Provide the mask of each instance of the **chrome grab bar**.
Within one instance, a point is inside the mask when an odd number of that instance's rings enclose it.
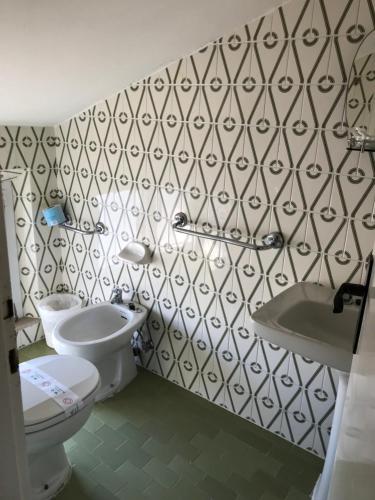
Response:
[[[375,151],[375,137],[367,134],[366,130],[360,127],[354,127],[353,129],[349,129],[348,133],[347,146],[348,150],[371,151]]]
[[[96,222],[94,229],[89,231],[76,228],[65,223],[58,224],[58,226],[70,231],[72,231],[79,234],[85,235],[104,234],[106,229],[103,223],[99,222],[97,224]]]
[[[272,232],[262,238],[264,243],[260,245],[253,243],[242,242],[238,240],[217,235],[190,230],[185,228],[188,223],[187,217],[185,213],[181,212],[175,215],[175,221],[172,225],[173,229],[178,232],[193,236],[200,237],[235,245],[253,250],[262,250],[283,248],[284,243],[284,239],[281,233],[277,232]]]

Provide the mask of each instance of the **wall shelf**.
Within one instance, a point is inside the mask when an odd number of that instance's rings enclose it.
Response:
[[[33,326],[38,324],[41,320],[39,318],[29,317],[28,318],[27,316],[16,319],[15,324],[15,328],[16,332]]]

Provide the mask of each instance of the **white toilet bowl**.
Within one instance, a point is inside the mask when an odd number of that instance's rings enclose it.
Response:
[[[100,386],[100,376],[95,366],[87,360],[69,356],[50,355],[36,358],[20,364],[21,387],[27,451],[32,492],[32,500],[46,500],[54,497],[65,485],[69,479],[72,470],[66,455],[63,443],[75,434],[84,424],[88,418],[93,407],[96,394]],[[63,408],[54,397],[44,391],[41,384],[54,386],[54,381],[58,381],[58,388],[64,387],[78,398],[78,403],[68,408]],[[34,382],[30,379],[27,372],[37,376],[41,374],[45,375],[45,383],[38,380]]]
[[[105,399],[122,390],[137,374],[137,370],[130,342],[133,334],[145,321],[147,310],[139,304],[134,305],[134,309],[128,304],[113,304],[105,302],[92,305],[73,313],[70,317],[56,325],[53,334],[54,349],[60,354],[65,354],[82,357],[94,363],[99,371],[101,380],[101,388],[96,397],[96,401]]]

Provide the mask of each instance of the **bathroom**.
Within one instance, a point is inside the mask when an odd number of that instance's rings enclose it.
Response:
[[[375,454],[373,367],[374,347],[372,339],[373,297],[372,255],[375,237],[375,140],[373,98],[375,6],[373,0],[270,0],[112,1],[50,2],[4,2],[0,23],[3,40],[0,110],[1,253],[0,395],[10,413],[2,411],[0,499],[73,499],[342,500],[373,498]],[[67,405],[40,389],[28,370],[61,386],[74,402]],[[110,337],[118,329],[122,336]]]

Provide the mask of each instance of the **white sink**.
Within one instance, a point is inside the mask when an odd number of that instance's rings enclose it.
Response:
[[[289,288],[271,300],[253,314],[254,329],[258,335],[268,341],[316,361],[342,371],[349,372],[351,365],[356,328],[360,307],[353,305],[345,305],[342,313],[333,313],[333,301],[335,290],[310,283],[299,283]]]

